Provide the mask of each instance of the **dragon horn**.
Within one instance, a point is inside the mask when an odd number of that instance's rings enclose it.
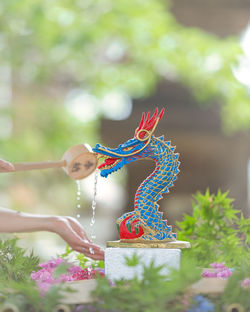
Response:
[[[158,117],[159,121],[160,121],[165,111],[165,107],[164,109],[163,107]]]
[[[150,114],[150,112],[148,112],[146,118],[145,122],[144,123],[145,126],[148,122]]]
[[[146,131],[147,130],[153,129],[152,128],[156,122],[157,120],[158,109],[157,107],[153,115],[145,127]]]
[[[155,115],[154,113],[155,118],[154,116],[154,119],[151,118],[150,122],[148,124],[145,128],[147,130],[151,130],[151,133],[153,133],[158,123],[162,117],[164,113],[165,109],[163,108],[160,112],[157,118],[157,114],[156,116]],[[158,109],[157,107],[156,111],[158,114]]]
[[[144,124],[145,114],[145,112],[143,112],[141,120],[139,126],[136,131],[137,131],[141,130]]]
[[[155,110],[154,114],[153,115],[149,121],[149,125],[150,124],[155,120],[158,113],[158,106]]]

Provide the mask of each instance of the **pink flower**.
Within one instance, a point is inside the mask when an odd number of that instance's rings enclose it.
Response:
[[[53,259],[47,262],[39,264],[39,266],[43,269],[31,273],[31,277],[36,283],[41,292],[43,296],[50,288],[53,284],[71,281],[73,280],[72,275],[72,273],[62,274],[59,278],[55,279],[53,275],[53,274],[55,270],[61,263],[66,262],[65,260],[61,258],[56,258],[58,259]],[[76,271],[76,268],[72,269]]]
[[[53,273],[51,270],[41,269],[43,270],[40,270],[36,272],[31,273],[31,277],[33,280],[47,282],[52,282],[53,280],[52,272]]]
[[[95,277],[96,271],[92,269],[88,268],[85,268],[85,269],[78,272],[74,274],[73,275],[74,280],[80,280],[93,279]]]
[[[65,260],[61,258],[56,258],[58,259],[53,259],[47,262],[39,264],[40,267],[47,269],[51,268],[55,268],[60,264],[64,262],[65,262]]]
[[[61,274],[60,277],[54,280],[55,283],[69,282],[74,280],[72,276],[73,275],[65,274]]]
[[[219,263],[213,262],[215,263],[211,263],[210,266],[213,268],[217,269],[221,269],[226,268],[225,263],[226,262]]]
[[[69,271],[72,275],[73,274],[77,273],[82,270],[80,266],[73,265],[68,269],[68,273]]]
[[[202,277],[210,278],[214,278],[217,277],[217,273],[215,272],[211,272],[207,270],[204,270],[202,273]]]
[[[250,278],[245,278],[241,283],[241,287],[245,289],[250,287]]]
[[[42,268],[36,272],[31,272],[31,277],[36,283],[42,295],[44,295],[50,288],[54,284],[74,281],[87,279],[91,279],[95,277],[96,271],[90,268],[85,268],[83,271],[80,266],[74,265],[69,266],[66,273],[62,274],[56,279],[53,274],[56,269],[60,264],[65,262],[67,264],[65,260],[61,258],[56,258],[58,259],[53,259],[47,262],[38,265]],[[101,275],[104,275],[104,272],[100,272]]]
[[[217,273],[217,278],[227,278],[231,276],[232,274],[232,273],[229,269],[225,269],[220,271]]]
[[[215,269],[215,270],[211,272],[211,268],[210,270],[204,270],[202,273],[202,277],[211,278],[224,278],[222,279],[229,278],[232,274],[232,270],[226,267],[224,262],[222,263],[218,263],[214,262],[216,263],[211,263],[210,266]]]

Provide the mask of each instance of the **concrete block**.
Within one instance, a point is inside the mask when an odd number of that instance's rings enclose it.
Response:
[[[111,280],[115,280],[123,278],[130,279],[137,275],[140,279],[142,277],[143,265],[149,266],[153,260],[156,266],[164,265],[164,268],[162,269],[162,273],[167,276],[170,268],[179,269],[180,265],[181,249],[152,248],[112,248],[108,247],[110,248],[106,248],[105,255],[105,273]],[[126,265],[125,257],[133,258],[134,252],[140,260],[141,263],[135,267],[130,267]]]

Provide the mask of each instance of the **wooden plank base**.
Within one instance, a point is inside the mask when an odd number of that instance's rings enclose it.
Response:
[[[177,241],[179,240],[173,241],[162,242],[154,241],[150,241],[144,242],[137,240],[133,240],[133,242],[130,241],[132,240],[121,240],[123,241],[117,240],[119,241],[108,241],[106,245],[107,247],[120,248],[159,248],[172,249],[176,249],[191,248],[191,246],[189,242],[185,241]]]

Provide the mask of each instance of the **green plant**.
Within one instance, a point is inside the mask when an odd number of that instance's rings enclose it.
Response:
[[[104,261],[98,260],[93,260],[87,257],[83,254],[76,252],[68,245],[67,245],[64,253],[57,256],[61,258],[65,258],[67,259],[70,255],[71,260],[76,261],[78,262],[80,266],[84,269],[87,267],[92,267],[92,268],[96,267],[100,268],[104,268]]]
[[[41,298],[41,295],[35,283],[29,279],[25,281],[9,281],[4,283],[2,280],[0,283],[0,293],[1,291],[0,307],[6,302],[8,302],[16,304],[18,298],[22,297],[26,307],[25,312],[49,312],[53,311],[54,307],[59,303],[63,297],[63,292],[71,290],[65,288],[61,285],[53,285],[47,293]]]
[[[8,240],[0,240],[0,281],[4,282],[9,281],[27,281],[29,278],[32,271],[36,269],[39,262],[39,258],[35,256],[32,251],[30,255],[25,255],[27,251],[17,246],[17,238]]]
[[[137,266],[140,262],[140,260],[136,254],[135,252],[131,257],[129,257],[125,256],[125,262],[127,266]]]
[[[250,262],[244,262],[239,268],[235,269],[235,270],[229,280],[225,290],[221,297],[218,299],[217,304],[217,310],[215,311],[222,311],[225,306],[233,304],[238,304],[242,305],[245,309],[245,311],[250,311],[250,302],[249,298],[250,294],[250,286],[246,287],[242,286],[242,282],[245,278],[249,278],[250,274]]]
[[[6,302],[19,306],[20,305],[27,312],[52,312],[56,304],[58,304],[63,296],[63,293],[71,290],[61,285],[53,285],[47,293],[43,297],[41,301],[41,295],[35,283],[31,280],[30,275],[32,272],[38,269],[39,258],[32,253],[27,256],[25,250],[17,246],[18,240],[16,239],[0,240],[0,305],[1,306]]]
[[[97,302],[101,302],[98,306],[104,310],[121,311],[132,312],[136,311],[141,312],[145,312],[180,311],[182,306],[181,300],[190,284],[194,282],[200,278],[200,271],[193,260],[188,257],[184,257],[180,271],[174,270],[173,269],[167,279],[161,272],[163,266],[156,266],[153,262],[148,266],[143,266],[143,273],[141,278],[135,277],[133,279],[127,280],[122,279],[115,281],[115,287],[107,278],[99,277],[97,280],[97,287],[94,293],[95,298]],[[127,259],[128,265],[137,265],[141,262],[135,255],[131,259]]]
[[[210,194],[210,190],[207,190],[204,195],[198,192],[194,197],[193,205],[193,212],[191,216],[186,214],[183,221],[176,223],[180,229],[177,237],[181,240],[186,240],[191,241],[192,249],[184,252],[191,253],[197,260],[199,264],[204,267],[213,262],[225,262],[232,267],[241,265],[242,261],[250,261],[250,254],[249,250],[250,242],[250,219],[246,219],[240,212],[240,211],[233,208],[232,199],[227,197],[228,193],[229,192],[223,193],[219,190],[217,194]]]
[[[0,25],[3,37],[0,63],[7,64],[13,69],[13,80],[21,91],[29,86],[31,94],[38,84],[44,88],[49,90],[53,87],[63,90],[73,86],[87,89],[96,94],[104,94],[114,90],[123,90],[133,97],[141,97],[152,93],[160,80],[165,79],[176,80],[189,87],[199,101],[205,101],[210,104],[214,98],[220,98],[222,103],[222,117],[225,125],[228,129],[235,130],[242,128],[249,128],[250,111],[249,106],[249,97],[246,87],[236,80],[230,67],[237,66],[239,55],[243,54],[238,39],[234,37],[221,39],[200,29],[183,27],[175,18],[170,7],[170,1],[154,0],[137,0],[132,2],[124,0],[110,1],[90,1],[86,4],[78,1],[61,0],[60,2],[25,0],[26,1],[6,0],[1,2],[0,9],[1,18]],[[52,94],[48,91],[47,98]]]

